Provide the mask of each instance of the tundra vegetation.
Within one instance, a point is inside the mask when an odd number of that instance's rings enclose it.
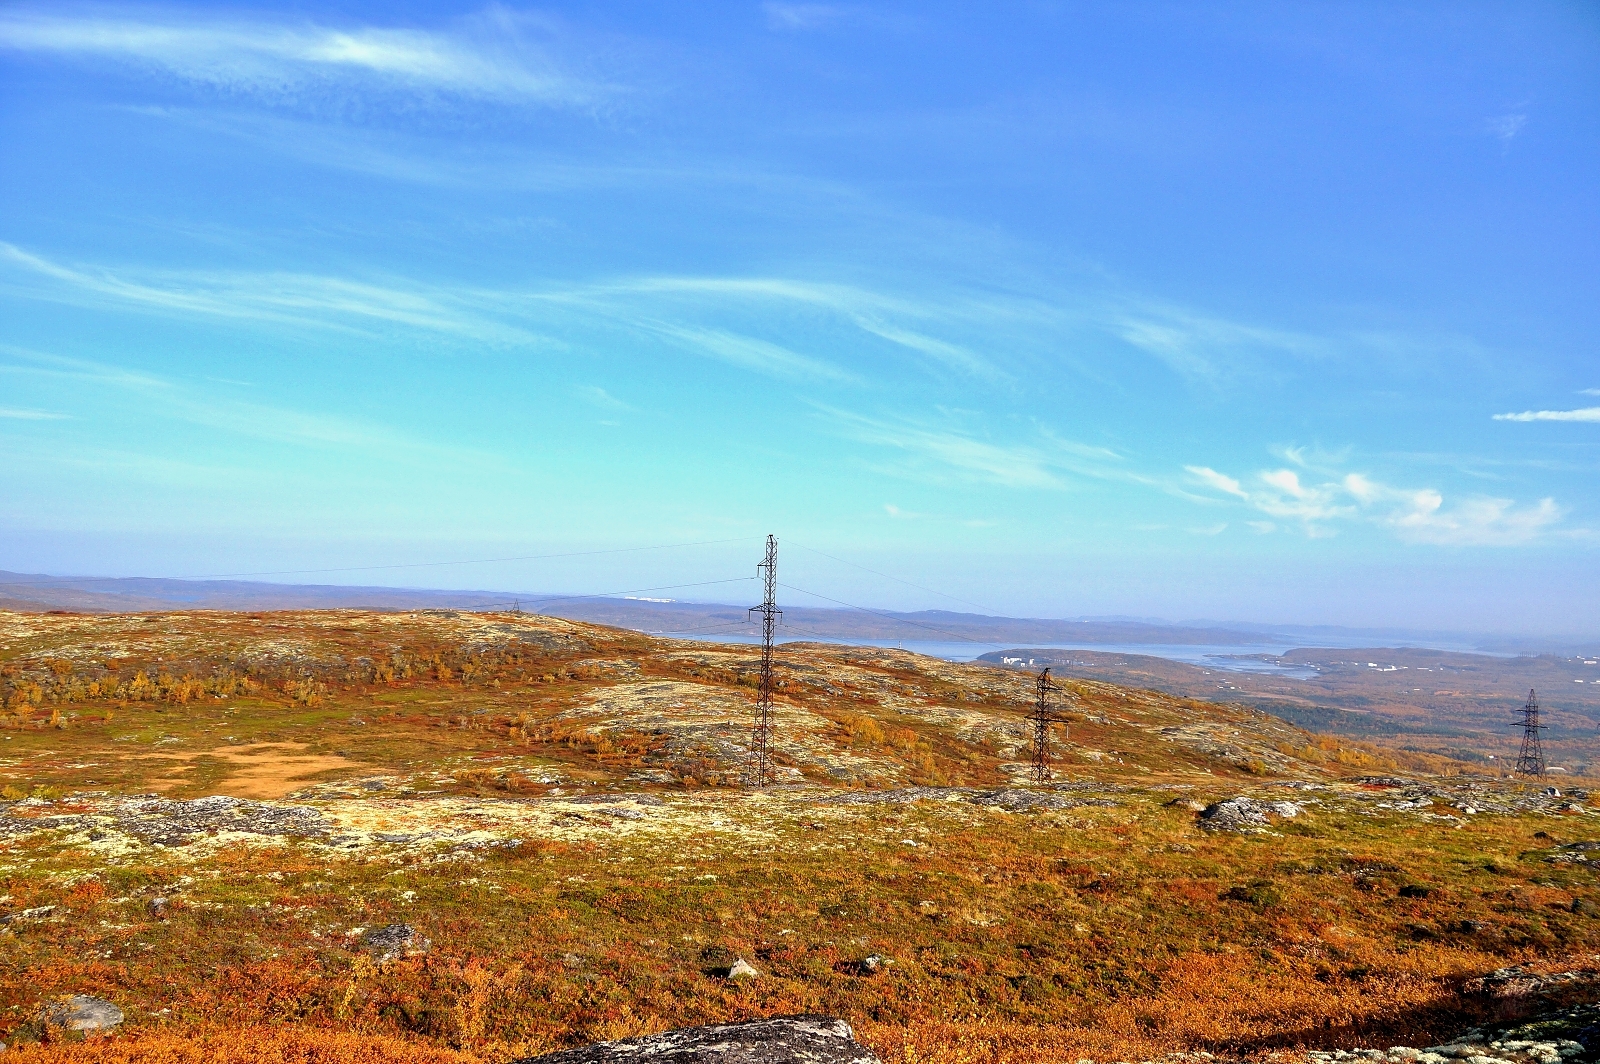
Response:
[[[758,793],[739,786],[757,661],[751,648],[666,640],[543,616],[334,611],[85,616],[0,613],[0,1034],[20,1061],[492,1061],[679,1026],[806,1012],[842,1015],[891,1064],[1141,1060],[1181,1051],[1250,1055],[1276,1050],[1430,1044],[1507,1007],[1472,982],[1501,967],[1567,971],[1600,948],[1600,902],[1584,843],[1597,837],[1581,778],[1546,797],[1446,758],[1312,734],[1248,708],[1069,678],[1055,785],[1026,790],[1028,674],[874,649],[791,643],[780,651],[776,754],[783,783]],[[75,993],[114,1001],[126,1018],[114,1033],[76,1042],[37,1020],[42,1008]],[[738,959],[760,974],[728,979]]]

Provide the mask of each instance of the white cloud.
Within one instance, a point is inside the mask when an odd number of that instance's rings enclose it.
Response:
[[[148,272],[132,277],[104,268],[67,266],[0,241],[0,259],[60,286],[42,294],[79,305],[101,305],[109,301],[166,313],[289,322],[348,328],[351,322],[409,327],[497,343],[533,342],[542,339],[524,330],[495,320],[443,289],[422,290],[332,277],[291,273],[193,272]]]
[[[1361,473],[1339,474],[1331,470],[1309,471],[1310,481],[1291,468],[1258,471],[1248,484],[1206,467],[1189,465],[1186,469],[1200,484],[1236,498],[1277,521],[1248,521],[1247,525],[1262,535],[1276,530],[1278,521],[1296,522],[1306,534],[1315,537],[1332,535],[1340,523],[1357,521],[1386,527],[1407,542],[1445,545],[1512,546],[1531,542],[1551,530],[1564,513],[1549,497],[1527,506],[1503,498],[1471,497],[1447,506],[1444,494],[1433,488],[1408,489],[1390,486]]]
[[[1225,493],[1244,498],[1248,498],[1248,494],[1243,489],[1239,481],[1218,472],[1208,467],[1194,466],[1185,466],[1185,470],[1191,474],[1204,485]]]
[[[1560,520],[1562,512],[1552,498],[1545,498],[1533,505],[1519,508],[1510,499],[1478,498],[1464,501],[1448,512],[1442,511],[1443,497],[1437,492],[1428,490],[1410,493],[1410,508],[1401,507],[1386,518],[1405,538],[1421,543],[1501,546],[1522,544],[1533,540]]]
[[[1486,127],[1491,134],[1500,140],[1504,149],[1508,149],[1511,142],[1525,126],[1527,122],[1527,115],[1519,112],[1490,117],[1486,121]]]
[[[743,303],[763,305],[786,304],[821,309],[869,334],[951,368],[976,376],[1002,380],[1006,376],[989,360],[969,347],[930,334],[931,329],[983,312],[958,300],[937,302],[893,297],[857,286],[766,277],[746,278],[660,276],[601,286],[575,294],[581,298],[608,300],[620,296],[675,296],[703,302],[720,302],[725,306]]]
[[[633,410],[631,405],[613,396],[605,389],[598,386],[587,385],[576,388],[577,394],[585,400],[598,407],[611,410]]]
[[[0,374],[62,378],[107,388],[133,398],[145,416],[165,418],[253,439],[310,447],[369,450],[385,454],[407,454],[413,457],[484,463],[496,460],[488,454],[459,447],[444,447],[418,440],[402,432],[381,424],[255,402],[243,402],[212,394],[204,394],[177,382],[92,361],[35,352],[9,346],[0,346],[14,361],[0,363]]]
[[[951,471],[964,478],[1009,487],[1040,489],[1060,489],[1066,486],[1049,454],[1035,447],[991,443],[953,429],[934,428],[903,422],[889,422],[824,408],[850,437],[861,442],[893,448],[909,455],[918,462]]]
[[[1579,394],[1594,396],[1600,396],[1600,388],[1590,388],[1581,390]]]
[[[853,375],[823,360],[804,355],[772,342],[719,329],[691,327],[657,323],[648,327],[661,335],[678,341],[689,349],[743,368],[788,378],[809,378],[839,381],[852,381],[856,379]]]
[[[888,516],[895,519],[912,520],[923,518],[925,514],[904,510],[893,504],[884,504],[883,509]]]
[[[1517,422],[1552,421],[1600,422],[1600,406],[1569,410],[1546,410],[1492,415],[1494,420]],[[1588,390],[1583,394],[1592,394]]]
[[[443,95],[554,106],[590,106],[610,90],[570,74],[550,53],[551,25],[494,6],[445,30],[319,25],[302,20],[178,16],[158,8],[132,9],[23,7],[0,13],[0,47],[21,51],[116,60],[156,69],[178,78],[231,91],[283,96],[341,81]]]
[[[843,8],[831,4],[780,2],[776,0],[767,0],[762,7],[771,28],[783,30],[805,30],[816,29],[838,21],[846,12]]]
[[[0,408],[0,419],[29,420],[33,421],[54,420],[63,420],[70,419],[69,415],[35,410]]]
[[[1181,375],[1192,379],[1217,380],[1243,365],[1260,365],[1265,357],[1306,357],[1318,355],[1327,349],[1326,341],[1281,329],[1241,324],[1146,300],[1110,316],[1103,325],[1131,345],[1157,357]]]

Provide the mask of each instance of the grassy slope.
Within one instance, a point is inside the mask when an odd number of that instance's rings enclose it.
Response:
[[[1545,862],[1556,841],[1593,837],[1582,811],[1465,816],[1338,777],[1395,768],[1370,750],[1319,740],[1250,711],[1095,684],[1080,685],[1063,766],[1084,806],[1013,814],[958,800],[848,804],[829,799],[881,785],[996,785],[1017,775],[1027,677],[889,652],[786,647],[779,753],[805,785],[756,795],[734,788],[754,662],[749,650],[660,641],[546,618],[301,613],[97,618],[0,616],[9,717],[0,742],[11,793],[52,799],[13,807],[13,817],[98,809],[113,794],[159,787],[180,798],[252,787],[290,789],[348,830],[352,845],[223,838],[170,849],[63,831],[16,835],[0,851],[4,911],[57,906],[0,934],[0,1024],[17,1029],[48,994],[101,993],[129,1010],[118,1053],[140,1060],[211,1058],[487,1059],[692,1023],[801,1011],[844,1014],[891,1062],[1128,1059],[1176,1048],[1247,1050],[1282,1044],[1423,1044],[1490,1005],[1457,995],[1465,978],[1517,960],[1554,965],[1600,947],[1588,867]],[[1270,792],[1281,779],[1314,782],[1307,813],[1256,836],[1206,834],[1181,801]],[[405,920],[433,943],[426,955],[376,964],[350,932]],[[656,794],[664,804],[622,814],[566,801],[578,792]],[[730,985],[717,971],[741,955],[766,973],[752,985]],[[468,827],[519,843],[481,850],[453,844]],[[418,833],[402,845],[357,830],[382,820]],[[857,962],[876,952],[894,963],[870,975]],[[66,1061],[75,1050],[45,1046],[26,1055]],[[335,1031],[382,1036],[358,1048]]]

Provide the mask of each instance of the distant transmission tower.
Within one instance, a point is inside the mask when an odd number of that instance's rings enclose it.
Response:
[[[774,632],[782,613],[775,605],[777,542],[775,535],[768,535],[764,560],[757,568],[764,582],[764,599],[761,605],[750,609],[750,614],[760,614],[763,631],[763,638],[757,711],[751,742],[749,778],[754,787],[763,787],[772,781],[772,767],[769,748],[772,729],[773,669]]]
[[[1028,719],[1033,723],[1033,740],[1031,777],[1034,784],[1043,786],[1048,783],[1052,776],[1049,761],[1050,727],[1052,723],[1066,723],[1065,718],[1054,715],[1049,699],[1050,694],[1062,689],[1050,679],[1049,670],[1047,666],[1036,680],[1036,701]]]
[[[1514,768],[1514,774],[1539,777],[1546,775],[1546,765],[1539,733],[1547,728],[1540,721],[1540,709],[1535,691],[1530,689],[1527,701],[1515,723],[1520,724],[1523,729],[1523,736],[1519,755]]]

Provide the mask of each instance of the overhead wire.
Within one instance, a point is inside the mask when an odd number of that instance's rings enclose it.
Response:
[[[407,563],[247,573],[200,575],[175,579],[228,579],[265,576],[294,575],[309,575],[325,573],[372,571],[401,569],[559,559],[721,544],[746,541],[754,537],[746,536],[715,540],[539,555],[484,559]]]
[[[741,577],[635,589],[612,592],[549,598],[537,597],[531,601],[536,601],[538,608],[534,612],[542,612],[543,608],[555,603],[642,593],[651,591],[672,590],[691,587],[697,587],[757,580],[755,576]]]
[[[831,560],[922,591],[978,608],[992,614],[998,614],[1002,612],[991,607],[952,595],[884,573],[801,544],[791,539],[786,541],[790,545]]]
[[[780,582],[780,586],[808,595],[854,609],[899,624],[905,624],[940,633],[958,641],[991,647],[1001,650],[1008,649],[1002,645],[961,635],[944,629],[877,611],[789,584]]]
[[[541,613],[545,607],[558,603],[635,594],[651,591],[668,590],[749,581],[758,579],[752,576],[623,590],[612,592],[556,597],[536,595],[456,606],[417,607],[413,612],[420,612],[432,609],[445,609],[461,611],[482,611],[507,606],[519,606],[526,602],[534,608],[527,612],[536,614]]]

